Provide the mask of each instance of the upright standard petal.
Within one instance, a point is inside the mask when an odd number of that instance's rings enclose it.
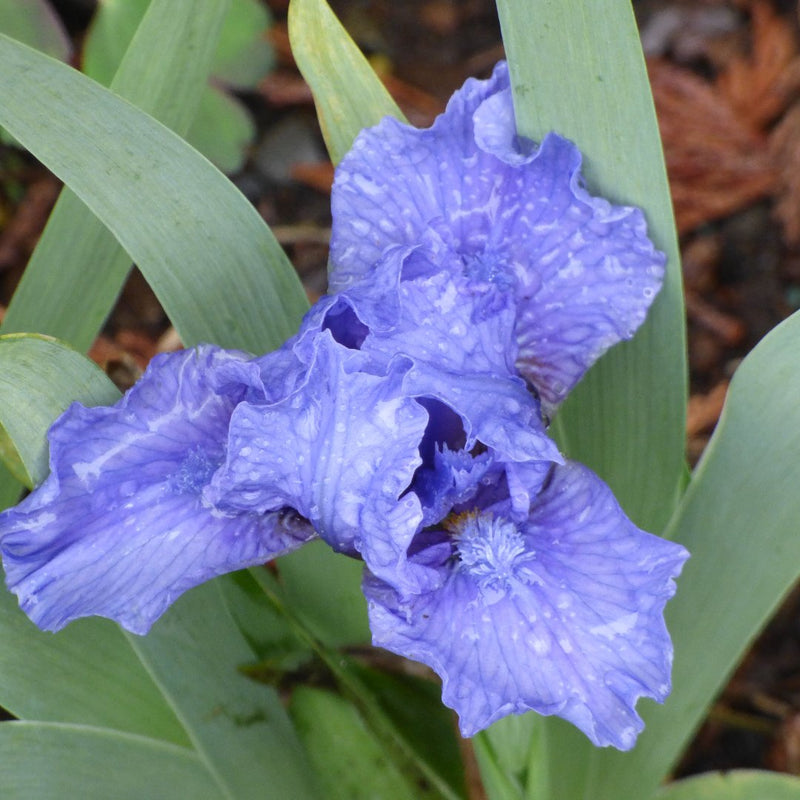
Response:
[[[469,292],[448,274],[440,272],[400,282],[397,290],[400,310],[397,322],[391,329],[371,332],[365,337],[360,349],[374,358],[387,361],[399,352],[411,360],[412,366],[404,381],[409,395],[433,398],[445,404],[461,416],[466,436],[465,448],[470,449],[479,441],[509,459],[559,459],[557,449],[546,435],[538,400],[514,371],[515,344],[513,335],[514,311],[510,298],[502,293]]]
[[[113,407],[86,408],[74,403],[52,427],[49,435],[51,475],[21,503],[0,515],[0,546],[8,587],[18,595],[22,608],[42,629],[57,630],[78,617],[98,615],[112,618],[134,633],[143,634],[182,592],[217,575],[262,562],[299,546],[314,535],[310,526],[285,508],[269,514],[223,512],[209,503],[203,493],[225,455],[230,416],[239,401],[258,387],[258,376],[243,355],[204,345],[197,349],[155,358],[139,382]]]
[[[643,215],[638,209],[616,206],[590,195],[582,186],[580,173],[581,155],[574,145],[556,134],[548,135],[539,147],[516,134],[507,67],[500,63],[489,81],[468,81],[429,130],[419,130],[387,118],[377,126],[362,132],[338,168],[332,196],[333,220],[330,284],[336,291],[356,283],[392,245],[421,245],[442,270],[464,275],[470,283],[511,292],[516,302],[517,369],[539,392],[547,413],[557,406],[595,360],[612,345],[631,336],[642,322],[663,278],[664,257],[648,239]]]
[[[422,248],[392,247],[366,275],[350,287],[321,300],[304,321],[295,349],[304,354],[321,330],[329,330],[339,343],[368,355],[373,370],[384,370],[400,354],[410,363],[402,381],[407,396],[438,400],[460,416],[466,439],[456,446],[471,450],[478,442],[497,451],[501,458],[517,460],[543,459],[562,461],[555,445],[546,435],[539,402],[513,368],[517,349],[514,336],[515,312],[513,298],[506,293],[469,286],[463,277],[439,271]]]
[[[440,579],[429,592],[403,597],[374,576],[366,575],[365,584],[374,643],[431,666],[443,679],[443,702],[458,711],[462,733],[468,737],[505,715],[532,710],[561,716],[579,727],[596,745],[630,749],[643,725],[634,707],[640,696],[663,700],[669,692],[672,647],[663,619],[663,607],[674,592],[674,581],[688,555],[682,547],[641,531],[628,520],[605,485],[585,467],[570,463],[553,467],[550,478],[533,499],[527,519],[516,520],[508,500],[485,508],[476,507],[452,517],[438,534],[430,530],[418,544],[412,545],[412,561],[428,572],[438,568]]]

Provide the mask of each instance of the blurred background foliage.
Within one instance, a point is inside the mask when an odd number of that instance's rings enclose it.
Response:
[[[274,66],[274,54],[268,36],[272,18],[268,8],[257,0],[233,0],[224,22],[209,81],[194,122],[186,136],[187,141],[199,150],[224,172],[232,173],[241,169],[256,132],[255,123],[248,109],[234,93],[253,90]],[[74,45],[64,22],[49,0],[0,0],[0,31],[62,61],[77,63],[83,72],[105,86],[109,85],[133,36],[151,0],[119,0],[98,3],[84,33]]]

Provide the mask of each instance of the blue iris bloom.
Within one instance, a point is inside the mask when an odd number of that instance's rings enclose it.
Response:
[[[687,554],[682,547],[639,530],[623,513],[607,486],[587,468],[564,459],[547,433],[547,420],[595,359],[638,328],[663,280],[664,258],[649,241],[642,212],[591,196],[581,185],[579,150],[554,133],[537,146],[516,134],[507,69],[500,63],[489,81],[468,81],[428,131],[387,120],[360,135],[336,172],[329,294],[308,312],[297,335],[275,352],[256,358],[207,346],[155,359],[138,384],[110,409],[72,406],[50,431],[51,475],[27,499],[0,515],[0,546],[9,587],[36,624],[54,631],[81,615],[105,615],[142,634],[179,594],[214,575],[267,561],[318,536],[337,551],[364,560],[364,590],[375,644],[428,664],[443,678],[443,701],[457,712],[466,737],[508,714],[532,710],[569,719],[599,745],[629,749],[643,725],[634,707],[641,696],[662,700],[669,693],[672,647],[662,613]]]

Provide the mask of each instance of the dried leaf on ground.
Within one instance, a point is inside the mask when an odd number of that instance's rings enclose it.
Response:
[[[286,69],[274,70],[259,83],[258,90],[267,102],[275,107],[282,107],[294,105],[311,105],[313,98],[310,88],[297,72]]]
[[[709,431],[716,425],[723,407],[728,387],[728,381],[722,381],[706,394],[697,394],[690,397],[688,405],[687,420],[687,434],[690,436]]]
[[[389,73],[381,74],[381,80],[410,122],[417,127],[427,127],[431,125],[436,116],[444,110],[445,104],[437,98],[425,91],[404,81]]]
[[[731,59],[726,68],[717,78],[716,85],[720,93],[728,102],[740,121],[749,123],[754,129],[763,129],[784,112],[790,99],[800,85],[800,62],[795,34],[787,18],[778,15],[768,0],[756,0],[751,6],[751,43],[750,52]]]
[[[800,182],[797,177],[800,173],[800,102],[787,113],[776,127],[770,139],[770,150],[777,170],[775,214],[782,224],[786,243],[795,246],[800,244]]]
[[[95,340],[87,355],[104,370],[118,388],[122,391],[129,389],[140,376],[142,371],[147,365],[148,358],[137,357],[126,350],[122,344],[102,334]]]
[[[742,343],[746,334],[746,328],[743,322],[737,318],[720,310],[714,305],[705,300],[700,295],[687,289],[685,298],[687,313],[690,319],[710,332],[726,346],[733,347]]]
[[[662,60],[651,60],[648,65],[665,153],[678,229],[682,234],[702,224],[728,215],[769,194],[775,184],[775,176],[766,136],[740,117],[727,99],[713,85],[686,69],[674,66]]]
[[[714,290],[718,281],[717,270],[723,246],[723,237],[717,232],[700,234],[683,242],[681,252],[684,283],[686,289],[702,294]]]
[[[24,264],[33,249],[59,193],[61,186],[57,180],[46,175],[29,186],[24,198],[0,234],[0,270]]]
[[[800,776],[800,713],[793,712],[783,720],[767,757],[768,764],[772,769]]]

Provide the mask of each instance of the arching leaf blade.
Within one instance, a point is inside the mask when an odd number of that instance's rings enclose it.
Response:
[[[333,692],[311,687],[298,687],[293,693],[290,709],[295,725],[323,782],[324,797],[334,800],[369,800],[378,796],[383,800],[423,800],[423,793],[393,762],[383,749],[352,704]],[[425,799],[433,796],[425,792]]]
[[[32,255],[0,327],[1,332],[41,332],[67,341],[80,350],[88,350],[120,292],[131,266],[131,259],[108,229],[69,189],[64,188]],[[193,0],[177,5],[169,0],[152,0],[139,26],[131,31],[132,40],[113,79],[112,89],[180,134],[184,134],[194,118],[202,95],[229,0]],[[130,4],[114,6],[114,14],[125,13]],[[100,11],[108,14],[111,7],[105,5]],[[133,18],[134,26],[139,19],[138,11]]]
[[[325,0],[291,0],[289,11],[289,28],[292,51],[303,76],[312,90],[319,120],[327,148],[333,162],[338,163],[351,146],[355,137],[362,129],[376,124],[385,116],[389,115],[405,121],[404,116],[363,55],[334,14]]]
[[[86,800],[139,800],[145,796],[162,800],[227,800],[215,785],[198,757],[190,750],[144,737],[88,726],[42,722],[9,722],[0,724],[0,749],[5,757],[0,772],[0,795],[17,800],[57,800],[68,797],[80,797]]]
[[[20,610],[13,595],[4,589],[0,594],[0,632],[4,645],[0,650],[0,705],[21,719],[95,725],[148,736],[184,746],[189,745],[189,740],[181,724],[129,646],[121,629],[107,620],[93,619],[80,620],[56,634],[40,631]],[[7,756],[0,745],[4,764]]]
[[[208,341],[257,352],[273,348],[294,332],[307,303],[297,276],[277,242],[256,211],[221,173],[176,135],[133,106],[73,70],[4,37],[0,39],[0,90],[4,96],[0,122],[62,178],[109,228],[142,270],[186,344]]]
[[[692,555],[679,581],[678,593],[667,606],[666,619],[674,641],[673,693],[661,708],[645,705],[641,711],[647,725],[635,749],[627,754],[604,752],[597,755],[596,797],[605,800],[633,800],[650,794],[680,755],[713,699],[749,645],[800,575],[800,539],[797,535],[797,521],[800,517],[800,497],[796,490],[796,472],[786,466],[796,463],[800,446],[800,413],[796,401],[800,388],[797,366],[797,345],[800,340],[800,315],[795,314],[767,335],[740,365],[731,383],[721,419],[667,533],[685,545]],[[731,592],[731,587],[747,586],[747,592]]]
[[[0,0],[0,31],[5,34],[36,48],[62,61],[67,61],[71,55],[72,47],[69,38],[59,17],[47,0]]]
[[[55,418],[65,410],[71,402],[78,400],[89,406],[113,403],[119,398],[119,392],[104,373],[93,363],[77,352],[51,338],[38,335],[10,334],[0,337],[0,423],[12,441],[26,469],[30,486],[40,483],[48,473],[46,433]]]
[[[236,624],[227,604],[231,596],[222,597],[220,583],[230,578],[224,576],[216,581],[206,583],[181,596],[145,637],[128,635],[128,640],[182,723],[197,753],[227,797],[238,800],[261,800],[267,786],[272,796],[296,800],[315,800],[320,796],[315,775],[276,691],[245,676],[242,669],[259,658]]]
[[[659,791],[655,800],[756,800],[800,800],[800,778],[793,775],[754,770],[734,770],[722,773],[710,773],[692,777],[668,784]]]
[[[680,489],[684,463],[685,415],[687,380],[680,261],[657,121],[630,0],[605,0],[593,3],[546,0],[497,0],[511,75],[518,126],[525,135],[539,141],[548,130],[555,130],[574,141],[584,154],[584,172],[590,190],[617,203],[644,208],[653,242],[668,255],[667,277],[645,324],[632,341],[613,348],[585,378],[559,413],[557,429],[569,456],[589,465],[608,481],[626,511],[639,525],[659,533],[672,513]],[[553,69],[562,62],[569,68]]]

